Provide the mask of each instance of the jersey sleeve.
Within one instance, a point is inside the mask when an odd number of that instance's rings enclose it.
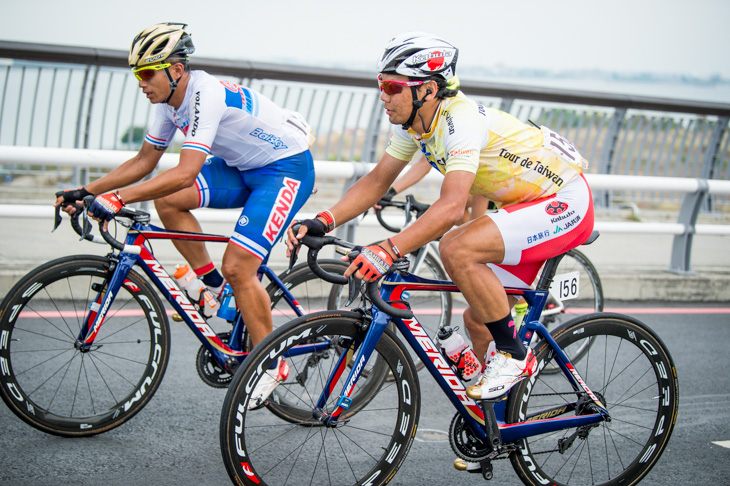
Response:
[[[222,89],[214,89],[207,87],[194,93],[190,101],[189,114],[190,112],[190,124],[187,128],[185,140],[180,150],[189,149],[203,152],[207,155],[211,155],[211,149],[226,107],[225,102],[225,97]],[[219,87],[215,84],[215,88]]]
[[[411,161],[414,155],[419,149],[418,145],[399,125],[392,128],[390,139],[386,148],[386,153],[400,160],[407,161]]]
[[[145,141],[153,145],[160,147],[168,147],[175,133],[176,127],[173,122],[169,117],[165,105],[156,105],[156,112],[155,119],[151,128],[145,137]]]

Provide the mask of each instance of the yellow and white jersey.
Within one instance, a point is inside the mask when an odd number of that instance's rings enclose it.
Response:
[[[546,127],[537,128],[524,123],[511,115],[496,109],[488,108],[470,99],[460,92],[456,97],[443,99],[431,127],[430,132],[420,136],[410,129],[406,131],[399,126],[394,126],[386,152],[399,160],[410,161],[420,148],[431,165],[444,174],[457,170],[467,171],[475,174],[476,178],[470,192],[475,195],[483,195],[501,207],[521,202],[534,200],[554,194],[581,174],[588,164],[572,143]]]

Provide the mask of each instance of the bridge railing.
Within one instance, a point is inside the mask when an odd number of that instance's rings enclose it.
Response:
[[[462,90],[486,105],[506,110],[520,119],[547,125],[572,140],[591,163],[588,173],[715,180],[730,180],[730,105],[714,103],[504,85],[462,79]],[[0,145],[111,150],[137,150],[153,118],[152,106],[139,92],[138,84],[126,65],[126,51],[0,41],[0,104]],[[226,80],[254,88],[284,107],[301,112],[313,126],[317,140],[312,152],[318,161],[376,162],[385,149],[389,128],[372,72],[366,72],[194,57],[192,69],[203,69]],[[0,166],[0,178],[9,190],[14,178],[38,176],[54,177],[58,185],[81,184],[110,170],[94,166],[82,170],[74,166],[36,166],[10,161]],[[678,207],[685,202],[685,194],[677,191],[617,187],[597,192],[597,206],[612,207],[619,203],[647,204]],[[726,194],[714,194],[702,199],[701,211],[728,211],[730,199]],[[182,139],[175,140],[171,151],[178,149]]]
[[[684,200],[675,223],[607,222],[596,222],[596,229],[603,232],[659,233],[674,235],[669,271],[682,274],[692,273],[691,264],[692,241],[696,234],[730,235],[730,225],[697,225],[698,210],[709,196],[730,196],[730,181],[699,179],[694,178],[630,176],[599,174],[587,174],[587,178],[593,190],[613,190],[617,189],[646,190],[659,192],[670,191],[684,194]],[[10,161],[36,166],[47,166],[65,165],[81,168],[112,168],[136,153],[131,151],[93,150],[0,146],[0,164]],[[373,164],[336,161],[315,161],[317,184],[326,179],[354,180],[371,170]],[[53,211],[46,199],[44,206],[21,204],[0,204],[0,217],[52,217]],[[196,211],[199,220],[234,221],[240,216],[240,211]],[[377,225],[375,218],[371,216],[342,229],[342,235],[352,240],[355,224],[368,225]],[[158,169],[165,170],[176,165],[179,159],[173,154],[164,154]],[[313,217],[316,213],[303,214],[299,217]],[[435,173],[428,178],[440,179]],[[153,208],[146,207],[153,213]]]

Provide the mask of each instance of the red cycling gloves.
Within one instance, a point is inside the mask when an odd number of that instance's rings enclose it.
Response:
[[[392,256],[378,244],[361,248],[360,253],[353,262],[358,267],[364,281],[374,281],[387,272],[393,263]]]
[[[100,195],[95,198],[88,211],[90,215],[99,219],[108,221],[114,218],[115,215],[124,207],[124,203],[118,193],[108,193]]]

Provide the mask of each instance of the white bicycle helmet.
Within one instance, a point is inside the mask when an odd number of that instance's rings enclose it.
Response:
[[[395,74],[407,76],[412,80],[422,79],[435,80],[438,86],[437,97],[448,97],[455,96],[458,92],[459,81],[455,74],[456,64],[458,57],[458,49],[444,40],[430,34],[422,32],[407,32],[390,39],[377,66],[378,73]],[[431,90],[427,90],[423,99],[418,99],[416,87],[411,86],[413,109],[407,122],[402,125],[403,129],[409,129],[412,125],[418,112],[425,102]]]
[[[188,54],[192,54],[195,50],[190,34],[184,30],[187,24],[167,22],[153,25],[145,29],[134,38],[129,53],[128,60],[130,67],[135,68],[158,64],[171,57],[177,56],[186,59]]]
[[[407,32],[399,35],[390,40],[386,46],[385,51],[377,66],[378,72],[404,75],[413,78],[435,78],[440,77],[448,81],[455,76],[455,72],[458,55],[458,49],[451,44],[442,39],[430,34],[421,32]]]

